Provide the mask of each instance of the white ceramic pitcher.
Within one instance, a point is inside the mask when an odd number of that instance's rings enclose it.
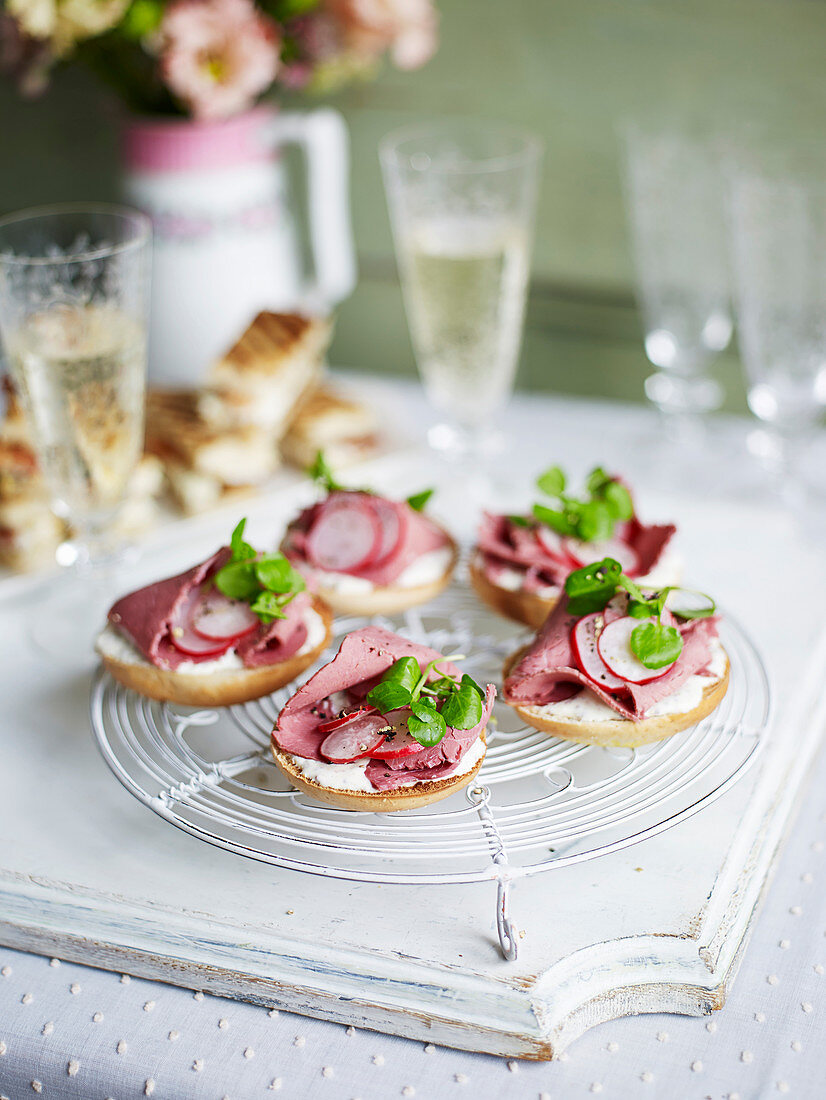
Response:
[[[347,295],[356,281],[349,207],[347,130],[339,112],[326,108],[303,113],[282,112],[263,105],[227,121],[202,123],[180,120],[137,119],[125,127],[125,196],[130,203],[151,215],[154,231],[149,370],[151,381],[163,385],[199,385],[211,361],[233,343],[260,308],[326,311]],[[288,143],[299,145],[306,158],[308,233],[314,268],[308,276],[302,269],[300,243],[282,153]]]

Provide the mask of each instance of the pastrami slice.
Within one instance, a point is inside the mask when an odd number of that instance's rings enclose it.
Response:
[[[273,735],[276,745],[285,752],[315,760],[322,760],[319,749],[323,736],[318,731],[318,715],[312,712],[319,702],[334,694],[368,682],[377,681],[400,657],[413,656],[423,670],[432,660],[439,660],[439,668],[452,677],[460,677],[458,667],[440,659],[441,655],[431,648],[413,643],[381,627],[370,626],[346,635],[336,656],[311,677],[284,706],[279,715]]]

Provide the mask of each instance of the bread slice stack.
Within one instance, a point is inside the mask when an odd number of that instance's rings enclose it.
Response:
[[[323,359],[332,336],[332,324],[329,320],[288,313],[260,312],[234,346],[210,368],[205,387],[199,396],[198,410],[205,423],[216,430],[257,428],[279,441],[300,398],[321,375]]]
[[[375,409],[341,394],[326,384],[321,384],[310,390],[298,404],[281,442],[281,452],[285,461],[303,470],[313,463],[319,451],[323,451],[333,469],[338,469],[368,457],[379,448],[379,432],[378,417]]]

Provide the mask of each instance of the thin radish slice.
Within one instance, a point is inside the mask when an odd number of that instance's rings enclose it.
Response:
[[[372,565],[379,565],[385,562],[398,548],[406,533],[408,521],[403,509],[393,502],[380,497],[370,497],[366,500],[372,508],[375,514],[381,529],[381,541]]]
[[[623,571],[626,575],[630,576],[639,571],[639,558],[635,550],[627,543],[617,538],[591,542],[587,542],[574,538],[566,537],[562,540],[566,552],[575,562],[577,566],[587,565],[593,562],[599,561],[607,557],[618,561]]]
[[[366,499],[355,493],[328,500],[315,522],[307,537],[307,554],[312,564],[325,571],[338,572],[351,572],[372,564],[382,543],[382,528],[375,513]]]
[[[625,681],[611,672],[599,654],[597,642],[599,635],[604,628],[603,612],[596,612],[579,619],[574,626],[571,633],[571,642],[575,657],[582,672],[597,685],[610,691],[624,686]]]
[[[192,612],[191,624],[195,633],[206,640],[223,642],[236,640],[247,635],[261,625],[261,621],[244,601],[231,599],[215,588],[210,588],[201,591],[201,598]]]
[[[403,707],[388,713],[385,717],[386,722],[392,727],[392,732],[388,732],[385,742],[376,750],[371,753],[371,758],[387,760],[395,759],[414,754],[425,747],[411,735],[407,728],[407,720],[411,714],[409,708]]]
[[[388,731],[388,721],[378,713],[354,715],[351,720],[341,725],[327,736],[321,744],[319,752],[327,760],[333,763],[345,763],[371,756],[372,752],[381,746]]]
[[[703,618],[711,616],[716,610],[716,603],[710,596],[698,591],[682,588],[674,588],[667,594],[665,607],[674,615],[686,619]]]
[[[621,679],[629,683],[644,684],[661,678],[673,667],[676,661],[662,668],[654,670],[645,667],[631,650],[630,643],[631,634],[635,628],[647,621],[627,616],[615,620],[606,626],[597,638],[597,648],[599,654],[609,671]]]
[[[573,560],[567,552],[565,548],[563,536],[543,524],[539,524],[536,528],[536,538],[544,552],[552,558],[568,566]]]
[[[376,708],[370,705],[365,705],[357,708],[349,713],[344,714],[339,717],[320,723],[317,728],[319,733],[329,733],[359,717],[376,713]]]
[[[199,589],[193,589],[178,606],[170,621],[170,635],[172,643],[180,652],[192,656],[217,656],[224,653],[232,643],[232,639],[206,639],[195,632],[192,625],[192,618],[202,595]]]

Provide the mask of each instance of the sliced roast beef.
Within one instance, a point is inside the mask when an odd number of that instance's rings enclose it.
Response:
[[[156,582],[123,597],[114,604],[108,615],[109,622],[130,640],[144,657],[157,667],[174,671],[183,663],[200,663],[216,659],[211,652],[200,655],[181,652],[171,641],[171,624],[175,613],[191,593],[213,577],[231,558],[231,550],[225,546],[204,562],[179,575]],[[251,668],[277,663],[290,657],[300,649],[307,637],[306,614],[312,602],[308,593],[300,593],[285,607],[287,618],[260,626],[237,642],[235,650],[245,666]]]
[[[588,689],[623,717],[633,720],[643,719],[650,708],[673,692],[691,676],[703,670],[711,659],[710,641],[718,635],[714,618],[693,620],[679,626],[683,641],[683,649],[675,665],[664,675],[646,684],[626,683],[610,692],[586,675],[578,666],[571,639],[571,631],[578,618],[567,613],[567,601],[562,600],[551,613],[532,644],[505,680],[504,691],[508,701],[524,705],[544,705],[570,698],[580,687]],[[606,618],[616,616],[617,608],[608,608]]]
[[[300,592],[284,608],[286,618],[274,620],[270,625],[262,623],[252,634],[243,638],[237,643],[235,648],[244,665],[250,668],[259,667],[284,661],[298,652],[307,640],[308,630],[306,623],[307,615],[312,606],[311,596],[306,592]]]
[[[312,544],[308,536],[326,508],[340,509],[351,498],[354,507],[363,508],[364,502],[381,503],[382,509],[379,514],[383,530],[389,536],[391,528],[397,536],[391,546],[389,541],[381,543],[376,557],[359,567],[347,571],[348,575],[360,577],[379,587],[392,585],[409,565],[426,553],[443,548],[449,544],[449,539],[443,530],[425,515],[412,509],[406,502],[398,502],[360,492],[332,492],[324,501],[304,510],[290,525],[282,545],[283,552],[305,572],[319,567],[312,557]],[[390,521],[389,511],[395,512],[398,520],[398,531]]]
[[[529,526],[519,525],[507,516],[485,513],[477,532],[477,546],[482,555],[485,571],[492,583],[497,584],[497,577],[506,566],[525,573],[524,587],[530,592],[542,587],[560,587],[573,566],[560,555],[552,552],[536,535],[534,520],[527,519]],[[650,572],[660,559],[676,530],[673,525],[644,525],[635,517],[616,528],[616,536],[633,548],[637,558],[637,566],[632,575],[643,576]]]
[[[490,719],[496,694],[495,688],[488,684],[481,721],[475,727],[466,730],[449,728],[440,742],[435,746],[423,748],[420,752],[388,760],[373,760],[368,763],[365,774],[375,788],[386,790],[408,783],[412,780],[432,780],[447,777],[457,769],[461,759],[479,737]]]
[[[191,591],[210,578],[230,560],[231,550],[224,546],[207,560],[178,575],[153,583],[123,597],[114,604],[108,615],[109,622],[129,639],[146,659],[158,667],[173,670],[184,662],[212,660],[212,656],[194,657],[180,652],[172,644],[170,634],[170,621],[175,611]]]
[[[383,628],[371,626],[346,635],[336,656],[307,681],[285,705],[278,717],[273,737],[279,748],[294,755],[322,761],[319,749],[324,737],[318,730],[320,718],[318,704],[334,694],[356,688],[367,682],[374,683],[401,657],[413,656],[423,670],[429,662],[439,658],[440,654],[431,648],[410,642]],[[449,662],[440,662],[439,669],[451,677],[460,677],[459,669]],[[361,692],[357,690],[352,695],[359,698]]]

